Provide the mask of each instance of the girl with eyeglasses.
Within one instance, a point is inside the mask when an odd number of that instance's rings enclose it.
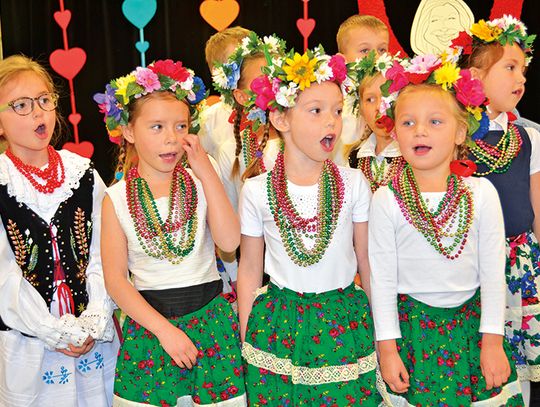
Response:
[[[7,151],[0,155],[0,403],[4,406],[110,406],[112,399],[112,387],[118,342],[112,319],[113,304],[104,287],[99,246],[101,207],[105,186],[89,160],[65,150],[57,151],[50,145],[59,117],[56,112],[58,98],[50,76],[37,62],[23,56],[12,56],[0,61],[0,137],[7,145]]]

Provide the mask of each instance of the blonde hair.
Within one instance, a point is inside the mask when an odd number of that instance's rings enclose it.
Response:
[[[134,145],[130,143],[122,136],[121,141],[118,147],[116,155],[117,157],[117,164],[115,170],[115,176],[110,185],[114,184],[126,176],[128,171],[137,164],[138,158],[137,152]],[[191,118],[189,114],[189,106],[186,101],[177,99],[175,95],[168,91],[155,91],[136,99],[128,105],[129,120],[129,124],[132,124],[140,114],[143,105],[150,100],[172,100],[179,101],[185,104],[188,110],[188,119],[189,117],[188,128],[191,123]],[[118,178],[117,179],[116,174],[120,174],[123,176]]]
[[[226,63],[229,56],[226,52],[229,45],[236,45],[240,43],[242,39],[248,36],[250,32],[249,30],[239,26],[235,26],[216,33],[210,37],[206,43],[205,50],[205,55],[206,63],[211,71],[216,62],[222,63]]]
[[[362,135],[359,140],[352,143],[344,146],[344,157],[347,161],[351,152],[363,144],[369,137],[373,131],[369,126],[365,123],[364,131]],[[381,74],[380,72],[376,72],[376,73],[372,75],[366,76],[362,79],[359,85],[358,92],[359,97],[358,102],[358,114],[361,115],[361,106],[364,93],[367,87],[369,87]]]
[[[21,54],[19,55],[12,55],[0,61],[0,90],[9,82],[17,78],[20,74],[28,72],[35,74],[42,80],[49,92],[56,93],[57,91],[51,76],[45,68],[41,64],[34,60]],[[64,120],[58,112],[55,112],[56,120],[56,131],[53,137],[55,141],[60,138],[64,124]],[[0,140],[5,140],[5,136],[0,136]]]
[[[353,15],[346,19],[339,27],[336,37],[339,52],[344,54],[348,40],[347,34],[351,29],[359,27],[363,27],[371,29],[374,31],[382,31],[388,34],[389,32],[388,28],[385,23],[376,17],[369,15]]]
[[[467,135],[468,125],[468,113],[464,110],[455,97],[451,92],[443,90],[439,85],[423,83],[424,84],[412,85],[408,85],[400,91],[393,109],[395,113],[399,105],[399,101],[405,96],[417,92],[423,92],[440,95],[444,99],[447,101],[448,105],[451,109],[452,114],[458,123],[458,126],[464,126]],[[465,141],[459,145],[456,146],[456,159],[466,159],[468,156],[468,149]]]

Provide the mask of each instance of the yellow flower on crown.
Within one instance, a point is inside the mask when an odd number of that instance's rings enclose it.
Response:
[[[116,84],[118,89],[116,90],[115,95],[118,96],[122,98],[121,103],[125,104],[129,103],[129,99],[126,94],[127,92],[127,88],[129,84],[136,81],[135,75],[131,74],[116,79]]]
[[[482,117],[482,112],[483,110],[481,106],[467,106],[466,109],[468,112],[472,114],[477,121],[480,121]]]
[[[314,68],[317,62],[316,58],[309,59],[307,52],[302,55],[295,53],[293,59],[287,58],[283,67],[283,69],[287,75],[286,79],[291,80],[299,85],[300,90],[304,90],[306,87],[310,87],[310,84],[316,80],[314,72]]]
[[[460,77],[460,69],[455,64],[451,63],[446,63],[434,71],[434,77],[436,84],[440,85],[444,90],[448,90],[453,87],[453,85]]]
[[[499,37],[502,32],[501,28],[494,26],[489,25],[483,20],[479,20],[478,23],[473,24],[470,30],[471,34],[486,42],[491,42],[495,40]]]

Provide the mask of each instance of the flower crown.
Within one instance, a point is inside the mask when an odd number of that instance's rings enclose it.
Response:
[[[393,56],[387,53],[384,53],[378,56],[375,50],[371,50],[366,57],[347,64],[347,80],[342,83],[346,94],[347,103],[344,104],[352,107],[352,113],[356,115],[360,100],[359,87],[364,78],[368,77],[372,77],[379,73],[384,76],[386,70],[393,66],[393,60],[402,60],[396,56]]]
[[[400,61],[394,60],[391,68],[387,69],[384,75],[387,80],[381,87],[382,98],[379,110],[381,116],[376,123],[389,132],[394,128],[394,114],[393,109],[400,91],[409,84],[420,84],[424,83],[438,85],[444,90],[452,93],[458,102],[467,112],[468,135],[474,140],[484,137],[489,129],[489,121],[486,111],[487,100],[480,80],[472,78],[470,70],[458,68],[456,61],[449,58],[444,54],[440,56],[430,54],[417,56],[409,60],[405,59]]]
[[[106,87],[105,93],[96,93],[93,98],[98,105],[100,112],[105,114],[104,118],[110,141],[120,145],[122,133],[120,126],[128,124],[129,120],[128,106],[136,99],[155,91],[168,91],[174,94],[179,101],[184,99],[188,102],[191,118],[191,125],[190,132],[196,133],[199,127],[198,116],[200,109],[199,102],[206,97],[206,93],[204,83],[199,77],[195,76],[193,71],[182,66],[182,62],[175,62],[169,59],[156,61],[147,67],[138,67],[128,75],[112,80]]]
[[[266,110],[278,110],[282,111],[286,108],[294,107],[300,92],[314,83],[320,84],[325,81],[336,81],[341,87],[347,79],[347,69],[344,57],[340,55],[329,56],[325,54],[324,48],[320,45],[313,50],[307,50],[302,56],[292,50],[285,56],[271,58],[269,54],[265,52],[268,65],[262,68],[264,74],[251,82],[251,96],[245,107],[245,111],[248,112],[247,118],[252,121],[255,130],[262,124],[266,124]]]
[[[452,41],[451,47],[459,49],[463,55],[470,55],[475,45],[497,42],[502,46],[509,45],[518,44],[524,52],[526,56],[526,65],[531,61],[533,49],[532,44],[537,35],[527,35],[526,26],[519,20],[509,15],[505,15],[501,18],[488,21],[481,20],[471,26],[470,30],[470,34],[464,31],[460,32],[457,38]]]
[[[222,95],[224,102],[230,105],[234,104],[233,92],[238,86],[242,63],[246,57],[255,55],[267,51],[271,54],[282,54],[285,50],[285,41],[275,36],[266,36],[261,40],[255,32],[251,31],[247,37],[244,37],[241,43],[229,57],[226,63],[216,63],[212,73],[212,77],[214,89]]]

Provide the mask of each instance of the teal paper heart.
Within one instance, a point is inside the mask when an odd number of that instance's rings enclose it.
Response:
[[[137,41],[135,45],[138,51],[142,53],[146,52],[148,50],[149,46],[149,42],[147,41]]]
[[[140,29],[144,28],[148,23],[152,19],[156,12],[157,6],[156,0],[125,0],[122,4],[122,11],[126,18],[136,27]]]

